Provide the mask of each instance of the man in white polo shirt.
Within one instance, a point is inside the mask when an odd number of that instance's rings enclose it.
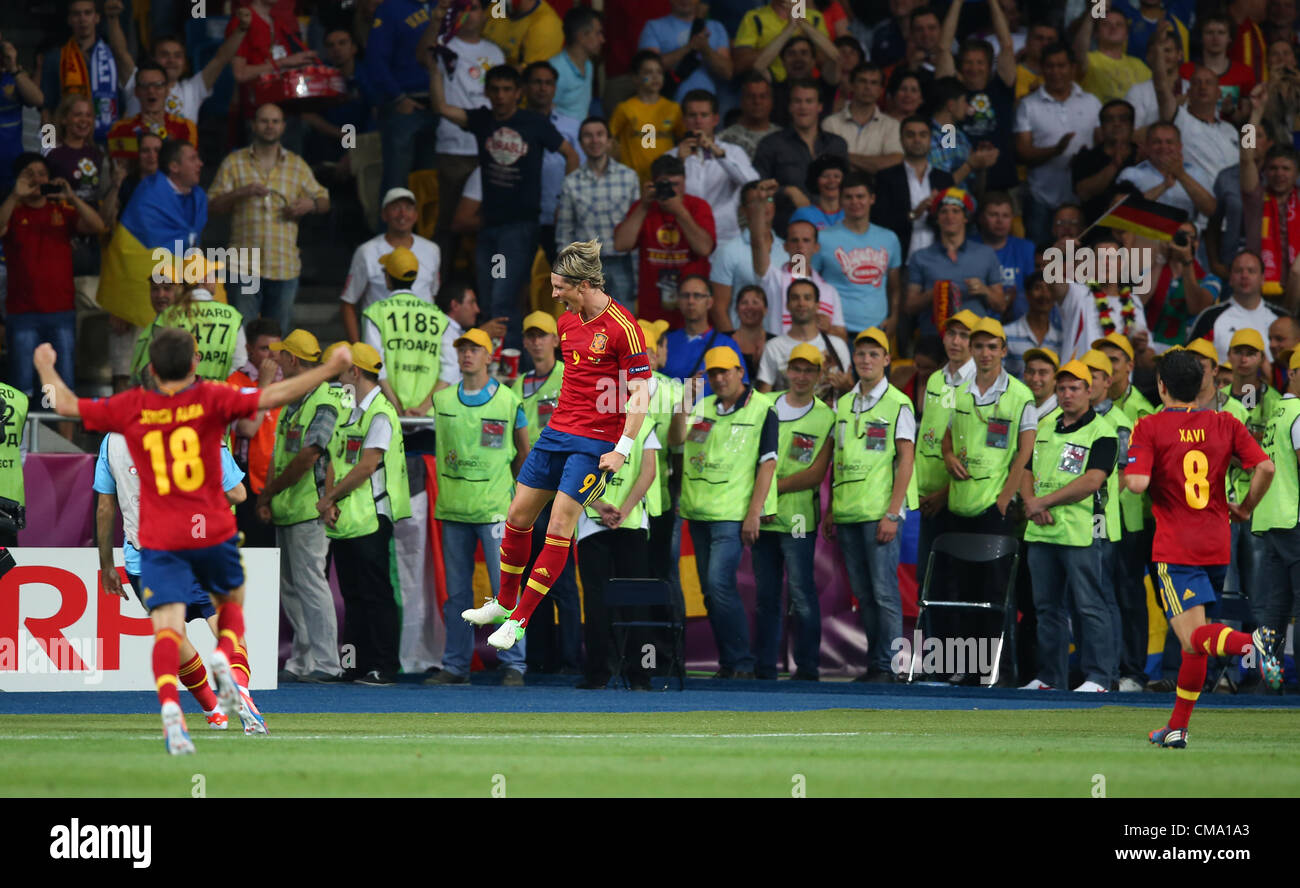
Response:
[[[440,286],[440,249],[435,243],[412,232],[418,217],[414,193],[404,188],[391,188],[382,200],[381,217],[386,226],[385,232],[370,239],[356,248],[341,297],[341,314],[348,342],[360,341],[360,316],[371,303],[383,300],[389,294],[384,269],[378,260],[398,247],[404,247],[414,253],[419,265],[419,274],[409,289],[416,295],[432,304]]]
[[[1156,85],[1162,120],[1171,120],[1181,133],[1184,156],[1208,172],[1211,185],[1221,171],[1239,162],[1239,143],[1241,135],[1233,125],[1219,118],[1218,107],[1221,93],[1218,76],[1208,67],[1197,65],[1190,78],[1186,104],[1179,105],[1173,94],[1173,81],[1161,75]]]
[[[1181,133],[1174,125],[1158,121],[1148,126],[1146,146],[1147,159],[1122,171],[1116,178],[1116,184],[1130,183],[1138,189],[1146,199],[1186,211],[1195,225],[1199,219],[1213,215],[1217,204],[1213,195],[1214,177],[1198,163],[1187,157]]]

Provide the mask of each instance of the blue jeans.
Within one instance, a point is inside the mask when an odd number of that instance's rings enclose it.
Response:
[[[1270,610],[1269,595],[1272,584],[1261,582],[1263,578],[1262,559],[1263,553],[1262,538],[1252,534],[1248,524],[1233,523],[1231,527],[1231,561],[1227,577],[1234,579],[1236,593],[1250,600],[1252,614],[1256,622],[1262,622],[1262,615]]]
[[[790,603],[797,621],[794,656],[797,671],[814,675],[818,675],[821,631],[819,602],[814,576],[816,531],[807,533],[801,538],[790,534],[768,531],[759,533],[759,540],[751,549],[756,586],[755,644],[756,674],[759,678],[776,678],[781,633],[782,607],[782,580],[788,568]]]
[[[49,342],[57,352],[56,370],[68,388],[75,388],[75,311],[49,313],[30,313],[10,314],[5,320],[10,367],[9,382],[15,388],[33,398],[36,392],[36,377],[32,358],[36,347],[43,342]],[[32,409],[49,409],[35,403]]]
[[[1099,590],[1108,613],[1111,629],[1110,636],[1113,653],[1111,680],[1117,679],[1120,654],[1123,650],[1122,621],[1118,596],[1116,592],[1116,580],[1121,570],[1121,551],[1120,542],[1105,541],[1095,541],[1094,546],[1100,548],[1102,561],[1101,575],[1102,581],[1099,585]],[[1109,682],[1098,682],[1109,688]]]
[[[526,299],[523,295],[529,285],[533,261],[538,245],[538,224],[534,222],[519,222],[482,228],[478,234],[476,261],[479,277],[479,304],[487,310],[489,318],[505,317],[509,319],[504,347],[522,348],[522,321]]]
[[[244,325],[259,317],[273,318],[279,323],[282,333],[286,336],[294,328],[292,323],[293,307],[300,279],[275,280],[263,277],[259,281],[257,290],[250,292],[244,288],[239,288],[235,297],[235,307],[240,311]]]
[[[891,672],[892,641],[903,637],[903,617],[897,574],[900,557],[900,535],[896,534],[889,543],[881,544],[876,541],[878,521],[837,524],[836,530],[853,594],[858,600],[861,621],[868,640],[868,664],[871,671]]]
[[[602,257],[602,269],[605,280],[604,291],[635,316],[637,292],[632,255]]]
[[[741,521],[689,521],[688,525],[695,550],[696,566],[705,603],[718,650],[720,669],[752,673],[755,661],[750,649],[748,617],[739,596],[736,585],[737,570],[742,554]]]
[[[446,630],[446,641],[442,668],[456,675],[468,677],[474,648],[474,627],[461,618],[461,611],[473,607],[473,581],[476,545],[482,543],[493,596],[499,592],[500,570],[500,523],[473,524],[443,520],[441,524],[444,560],[448,598],[443,607],[443,617]],[[498,654],[502,667],[515,669],[522,673],[526,671],[526,639],[521,639],[511,648]]]
[[[405,115],[396,112],[394,103],[390,102],[382,108],[380,120],[383,172],[379,197],[381,202],[384,194],[391,188],[407,188],[409,175],[414,170],[432,169],[435,165],[436,155],[435,149],[438,115],[429,110],[417,110]],[[453,195],[446,195],[441,200],[454,199]]]
[[[1087,679],[1109,688],[1110,677],[1115,673],[1117,656],[1110,625],[1110,613],[1100,590],[1102,585],[1102,555],[1098,546],[1076,547],[1031,541],[1028,545],[1028,560],[1038,624],[1039,679],[1054,689],[1068,689],[1069,616],[1071,596],[1082,625],[1076,628],[1076,635],[1090,640],[1081,649],[1081,665]]]

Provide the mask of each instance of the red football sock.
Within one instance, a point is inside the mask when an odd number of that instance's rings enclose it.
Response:
[[[222,651],[233,666],[236,660],[236,648],[239,640],[244,634],[244,622],[242,608],[239,604],[233,601],[228,601],[218,608],[218,649]]]
[[[1248,633],[1240,632],[1218,623],[1211,623],[1202,626],[1193,631],[1191,638],[1192,647],[1196,652],[1218,657],[1244,655],[1249,651],[1253,644],[1251,637]]]
[[[206,669],[199,655],[195,653],[191,660],[181,666],[178,673],[178,677],[186,686],[205,712],[210,712],[217,707],[216,697],[208,682]]]
[[[519,621],[521,626],[525,628],[533,612],[564,568],[568,558],[571,544],[570,540],[557,538],[547,534],[544,545],[536,560],[518,606],[514,610],[511,618]]]
[[[178,680],[179,650],[180,636],[172,629],[161,629],[155,633],[155,642],[152,653],[153,665],[160,704],[171,702],[179,705]]]
[[[1207,670],[1208,658],[1205,654],[1184,651],[1178,677],[1175,705],[1168,724],[1170,728],[1186,729],[1193,709],[1204,685]]]
[[[504,533],[500,549],[500,588],[498,596],[498,604],[509,610],[513,610],[517,605],[521,581],[531,553],[532,539],[532,529],[522,529],[512,526],[509,522],[505,522]]]
[[[237,685],[247,691],[251,676],[251,672],[249,667],[246,648],[242,638],[235,648],[235,653],[231,660],[231,668]]]

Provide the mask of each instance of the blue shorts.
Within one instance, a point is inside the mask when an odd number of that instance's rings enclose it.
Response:
[[[1217,595],[1221,595],[1227,569],[1227,565],[1186,565],[1155,562],[1156,575],[1153,579],[1156,591],[1168,620],[1198,605],[1211,606],[1217,601]]]
[[[197,609],[199,617],[215,611],[204,612],[199,599],[207,599],[209,591],[224,594],[243,585],[245,578],[242,562],[236,541],[233,537],[224,543],[196,549],[172,551],[140,549],[142,588],[136,589],[146,610],[152,610],[160,605],[179,602],[187,605],[187,622],[193,609]]]
[[[548,426],[541,434],[525,460],[518,476],[518,483],[536,489],[563,492],[584,506],[597,499],[603,493],[609,472],[601,473],[598,467],[600,457],[613,449],[613,445],[607,442],[556,431]]]
[[[192,597],[187,603],[185,622],[190,622],[196,619],[206,619],[216,613],[215,607],[209,594],[196,584],[192,590]],[[142,596],[144,586],[141,577],[137,574],[127,573],[128,579],[138,598]]]

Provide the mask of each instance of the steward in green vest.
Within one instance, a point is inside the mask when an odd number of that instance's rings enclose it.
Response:
[[[140,379],[144,368],[148,363],[149,346],[156,331],[163,327],[175,327],[188,330],[195,338],[199,361],[196,375],[201,379],[220,382],[226,381],[233,369],[236,353],[247,348],[242,315],[234,307],[214,300],[210,291],[200,286],[182,292],[174,304],[160,311],[152,324],[143,329],[137,341],[132,367],[133,379]]]
[[[475,550],[483,547],[492,595],[489,604],[494,604],[500,589],[502,535],[515,491],[515,481],[529,451],[527,422],[518,396],[512,389],[490,378],[488,368],[494,346],[490,336],[483,330],[474,327],[453,342],[462,376],[461,383],[438,390],[434,396],[436,455],[438,489],[434,515],[440,524],[448,596],[442,607],[447,633],[442,671],[425,681],[431,685],[467,684],[473,656],[474,630],[462,614],[474,607]],[[499,654],[508,683],[521,684],[526,665],[525,638]]]
[[[1007,338],[1000,322],[992,318],[981,318],[972,330],[969,344],[977,368],[974,378],[957,391],[949,427],[943,439],[942,453],[950,478],[947,507],[954,517],[953,529],[967,532],[1010,534],[1012,521],[1008,517],[1009,504],[1019,490],[1022,472],[1032,449],[1037,417],[1033,394],[1020,380],[1010,377],[1003,367]]]
[[[778,425],[769,397],[743,384],[744,370],[737,352],[725,345],[706,350],[704,363],[712,393],[693,406],[685,402],[697,391],[693,385],[685,388],[683,411],[673,416],[669,445],[683,445],[683,476],[679,512],[689,523],[699,579],[719,654],[719,678],[754,678],[754,657],[750,647],[748,620],[736,589],[736,576],[743,547],[758,542],[761,517],[777,513],[777,487],[774,478],[777,463]]]
[[[859,333],[854,342],[853,364],[861,381],[836,402],[831,508],[823,530],[825,537],[837,539],[844,557],[853,594],[859,599],[861,617],[868,639],[868,668],[863,681],[890,681],[895,678],[891,665],[893,639],[902,636],[902,609],[897,579],[900,550],[900,530],[908,509],[917,505],[916,481],[913,472],[917,429],[910,399],[887,381],[891,358],[888,339],[880,329],[872,327]]]
[[[520,398],[528,423],[529,445],[535,444],[557,406],[563,378],[564,365],[555,358],[559,343],[555,318],[546,312],[536,311],[524,318],[524,346],[532,360],[534,369],[516,379],[512,386],[514,393]]]
[[[1234,334],[1228,351],[1233,377],[1231,384],[1220,389],[1219,395],[1224,404],[1232,403],[1240,407],[1245,417],[1238,416],[1257,441],[1262,441],[1266,424],[1282,395],[1265,382],[1263,373],[1264,343],[1258,331],[1245,327]],[[1228,475],[1230,486],[1230,502],[1243,502],[1250,486],[1250,473],[1230,466]]]
[[[346,640],[355,645],[360,681],[373,684],[389,684],[400,669],[398,654],[400,631],[400,608],[393,578],[393,523],[411,515],[402,431],[398,414],[379,388],[378,377],[382,364],[378,351],[365,342],[351,345],[353,363],[338,379],[354,395],[356,406],[336,424],[329,448],[330,459],[325,481],[325,491],[316,508],[324,518],[340,586],[347,607]]]
[[[942,340],[948,363],[931,374],[926,385],[919,418],[915,446],[915,482],[919,499],[920,523],[918,540],[917,581],[923,585],[931,543],[943,531],[949,514],[947,504],[949,476],[943,460],[942,444],[956,400],[956,391],[975,375],[975,364],[970,355],[969,336],[979,317],[965,308],[946,321]]]
[[[1113,332],[1092,342],[1089,348],[1098,350],[1110,360],[1112,367],[1111,382],[1107,395],[1119,409],[1123,411],[1133,426],[1143,416],[1156,412],[1156,407],[1130,382],[1135,363],[1135,352],[1129,339],[1123,333]]]
[[[1093,541],[1105,538],[1105,507],[1099,496],[1115,466],[1118,444],[1113,425],[1097,415],[1090,405],[1091,369],[1074,359],[1057,371],[1056,394],[1061,411],[1044,417],[1038,425],[1031,461],[1022,483],[1021,494],[1025,501],[1027,556],[1038,623],[1039,673],[1026,687],[1064,689],[1069,688],[1070,600],[1081,617],[1080,636],[1094,641],[1080,648],[1085,682],[1079,689],[1108,690],[1117,664],[1111,613],[1104,600],[1101,550]]]
[[[802,342],[792,349],[784,373],[791,389],[773,396],[778,428],[776,483],[778,498],[776,515],[762,518],[759,539],[752,548],[756,590],[756,677],[776,680],[782,619],[787,610],[782,605],[783,582],[788,574],[791,606],[797,620],[794,636],[796,678],[816,681],[819,675],[820,633],[820,609],[814,573],[815,548],[820,511],[820,493],[833,450],[834,411],[814,395],[821,376],[824,358],[819,348]]]
[[[363,313],[365,326],[364,340],[373,344],[382,352],[383,370],[380,379],[384,393],[399,415],[412,410],[423,417],[431,412],[433,392],[438,388],[441,367],[440,356],[443,336],[451,321],[437,306],[418,296],[409,289],[418,276],[419,267],[414,252],[399,246],[378,261],[384,267],[389,296],[373,303]]]
[[[1267,419],[1261,444],[1274,464],[1275,472],[1272,483],[1253,512],[1250,529],[1256,534],[1261,553],[1262,580],[1271,590],[1265,602],[1265,612],[1260,615],[1261,629],[1267,641],[1276,647],[1277,639],[1284,637],[1287,625],[1300,606],[1300,545],[1300,411],[1300,349],[1279,355],[1279,362],[1288,368],[1289,382],[1287,393],[1276,400]]]
[[[29,400],[25,394],[6,384],[0,383],[0,420],[3,424],[3,439],[0,443],[0,496],[25,506],[25,490],[21,447],[25,431],[25,426]],[[0,533],[0,546],[10,547],[17,546],[17,531],[10,533]]]

